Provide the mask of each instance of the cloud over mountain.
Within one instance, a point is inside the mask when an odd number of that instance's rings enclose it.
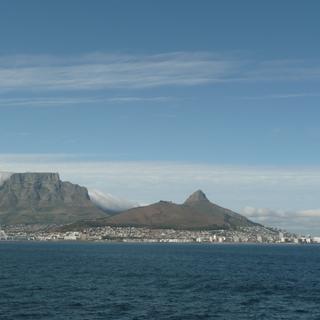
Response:
[[[0,172],[0,187],[4,182],[4,181],[8,180],[12,174],[13,173],[7,172]]]
[[[140,205],[136,202],[116,197],[108,193],[104,193],[100,191],[96,190],[89,190],[89,195],[92,202],[99,207],[105,210],[109,210],[117,212],[127,210],[138,206]]]

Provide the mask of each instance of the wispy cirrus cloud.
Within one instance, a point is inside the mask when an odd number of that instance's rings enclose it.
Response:
[[[284,99],[288,99],[307,98],[320,97],[320,93],[302,92],[300,93],[291,93],[273,94],[253,96],[246,96],[237,98],[237,99],[246,100],[265,100]]]
[[[203,53],[181,53],[175,53],[152,55],[128,55],[120,54],[116,55],[100,54],[94,54],[74,57],[34,56],[26,56],[4,57],[0,58],[0,90],[42,90],[52,91],[113,89],[118,88],[129,88],[134,89],[174,85],[189,86],[212,82],[219,82],[224,80],[228,74],[233,73],[237,68],[239,62],[231,59],[224,59]]]
[[[294,81],[319,80],[320,76],[320,64],[318,60],[287,59],[282,59],[278,60],[274,60],[260,61],[251,61],[250,66],[245,73],[245,78],[255,81]]]
[[[147,55],[137,54],[108,54],[102,53],[73,56],[31,55],[0,56],[0,91],[26,91],[30,92],[95,90],[116,89],[141,89],[165,86],[193,86],[207,84],[250,81],[289,81],[320,80],[320,61],[280,60],[262,61],[257,59],[249,59],[228,55],[219,55],[211,53],[191,52],[175,52],[173,53]]]
[[[83,104],[87,105],[96,104],[122,104],[134,102],[142,102],[159,103],[179,100],[173,97],[167,96],[154,96],[148,97],[144,96],[126,96],[104,97],[44,97],[30,97],[18,98],[0,98],[0,107],[21,106],[21,107],[28,106],[40,107],[45,106],[59,106],[78,105]]]

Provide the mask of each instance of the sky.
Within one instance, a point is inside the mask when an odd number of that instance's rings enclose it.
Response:
[[[57,171],[62,179],[85,185],[89,188],[145,204],[163,199],[181,202],[193,191],[201,188],[212,201],[241,213],[256,221],[298,232],[320,235],[320,165],[319,86],[320,82],[319,1],[280,1],[180,0],[96,1],[1,0],[0,9],[0,171]]]

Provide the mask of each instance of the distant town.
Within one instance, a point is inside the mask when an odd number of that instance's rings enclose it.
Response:
[[[188,196],[183,203],[176,203],[162,200],[145,206],[131,206],[113,211],[107,204],[109,200],[100,193],[96,195],[88,192],[87,188],[70,182],[62,181],[58,173],[50,172],[0,173],[0,226],[0,240],[5,241],[88,241],[111,242],[153,242],[176,243],[288,243],[305,244],[320,243],[320,238],[295,234],[280,229],[263,226],[234,211],[220,206],[210,201],[202,190],[197,190]]]
[[[139,227],[121,227],[109,226],[84,229],[80,231],[58,231],[57,226],[37,226],[18,225],[14,226],[3,226],[0,230],[0,241],[85,241],[108,242],[129,242],[164,243],[283,243],[306,244],[320,243],[320,237],[303,236],[276,229],[259,226],[251,227],[243,227],[236,230],[186,230],[164,229],[158,229]]]

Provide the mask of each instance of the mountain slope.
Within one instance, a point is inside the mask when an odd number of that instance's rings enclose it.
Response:
[[[93,204],[89,197],[87,189],[78,185],[61,181],[57,173],[14,173],[0,185],[0,224],[33,224],[37,223],[44,224],[60,224],[71,223],[83,219],[93,219],[105,217],[108,215]]]
[[[228,209],[219,206],[209,201],[204,193],[200,189],[191,195],[183,204],[193,208],[197,212],[205,213],[207,215],[211,217],[215,217],[219,222],[230,227],[249,226],[256,225],[254,223],[243,216]]]
[[[159,228],[190,229],[215,229],[219,228],[226,229],[231,229],[239,227],[254,226],[255,224],[246,218],[230,210],[223,208],[212,203],[208,200],[203,192],[199,190],[191,195],[183,204],[177,204],[170,202],[163,201],[150,205],[131,209],[109,217],[104,219],[100,219],[93,221],[83,221],[74,225],[79,227],[92,226],[115,225],[116,226],[129,226]]]

